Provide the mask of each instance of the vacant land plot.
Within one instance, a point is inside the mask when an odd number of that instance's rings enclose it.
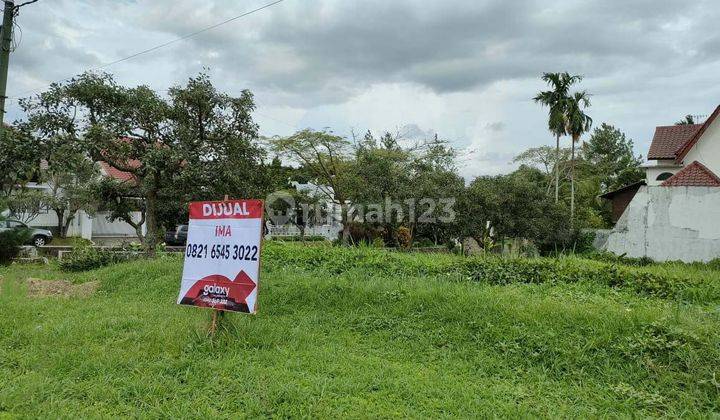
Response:
[[[665,265],[640,268],[576,259],[499,260],[438,255],[411,255],[367,249],[306,248],[298,244],[268,244],[264,253],[258,316],[229,314],[215,338],[206,337],[209,311],[175,305],[182,263],[177,255],[127,263],[71,275],[52,267],[16,266],[0,269],[0,414],[32,416],[229,416],[396,417],[559,415],[578,417],[592,415],[703,416],[720,414],[720,273],[699,267]],[[28,278],[74,283],[99,282],[93,293],[30,294]]]

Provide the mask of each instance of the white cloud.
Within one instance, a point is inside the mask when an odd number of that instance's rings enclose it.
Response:
[[[108,68],[122,84],[146,84],[161,91],[209,66],[215,84],[232,94],[247,87],[255,93],[258,105],[256,117],[263,134],[288,134],[299,128],[333,128],[337,133],[394,131],[410,125],[416,134],[437,132],[461,149],[461,171],[466,177],[512,171],[511,157],[527,147],[553,143],[546,129],[546,111],[529,99],[544,86],[538,77],[542,72],[565,70],[586,75],[582,87],[594,94],[591,114],[598,125],[605,121],[625,131],[636,143],[637,153],[645,153],[655,125],[671,123],[684,115],[708,113],[717,105],[720,89],[715,80],[720,72],[720,38],[713,31],[720,13],[711,0],[683,1],[566,0],[561,2],[481,0],[413,0],[383,1],[319,0],[315,2],[290,0],[182,42]],[[178,37],[263,5],[264,1],[117,0],[57,0],[51,4],[39,2],[23,9],[18,21],[23,29],[23,42],[12,56],[8,93],[12,96]],[[10,103],[9,120],[20,116],[15,102]]]

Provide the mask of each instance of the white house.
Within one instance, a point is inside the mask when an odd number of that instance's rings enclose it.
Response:
[[[320,220],[313,223],[308,223],[304,230],[305,236],[321,236],[330,241],[336,240],[339,236],[339,232],[342,230],[341,217],[341,206],[326,197],[335,194],[330,186],[320,186],[313,183],[301,183],[294,181],[290,184],[299,192],[305,193],[310,196],[319,198],[319,203],[324,209],[326,213]],[[268,220],[267,227],[268,230],[267,237],[300,236],[300,230],[294,223],[285,223],[281,225],[275,225]]]
[[[83,211],[79,211],[69,226],[67,235],[80,237],[92,240],[99,244],[138,241],[135,230],[128,224],[119,220],[109,222],[106,212],[97,212],[93,217]],[[28,226],[54,229],[58,224],[57,216],[54,211],[45,208],[37,217],[29,222]],[[104,162],[99,162],[101,176],[110,177],[123,182],[132,182],[132,175],[113,168]],[[41,190],[51,190],[51,185],[32,182],[27,184],[27,188]],[[140,213],[138,212],[132,216],[136,220],[140,220]],[[146,228],[143,224],[143,235]]]
[[[645,185],[637,185],[635,195],[625,198],[628,202],[603,247],[608,251],[633,257],[648,257],[660,261],[678,260],[687,261],[708,261],[720,257],[720,164],[720,105],[703,124],[667,126],[657,127],[648,155]]]

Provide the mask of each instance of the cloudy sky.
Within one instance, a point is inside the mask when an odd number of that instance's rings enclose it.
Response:
[[[301,128],[332,128],[336,133],[398,131],[411,138],[437,134],[449,140],[461,151],[459,166],[464,177],[510,172],[512,156],[529,147],[555,142],[546,129],[546,111],[530,100],[543,85],[538,76],[545,71],[565,71],[586,76],[581,87],[593,94],[593,105],[589,112],[597,124],[607,122],[626,132],[635,142],[637,154],[645,154],[656,125],[671,124],[686,114],[709,114],[720,102],[720,11],[715,0],[599,0],[593,1],[473,0],[285,0],[277,5],[153,52],[105,68],[122,83],[165,89],[208,67],[216,85],[231,93],[247,88],[254,91],[259,109],[255,115],[264,135],[287,135]],[[23,34],[11,60],[7,96],[26,96],[45,85],[182,36],[267,4],[272,0],[41,0],[22,9],[17,21]],[[9,103],[9,120],[20,117],[15,100]]]

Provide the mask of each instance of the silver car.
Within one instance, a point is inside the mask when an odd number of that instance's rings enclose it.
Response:
[[[0,231],[6,231],[16,229],[28,229],[31,233],[31,238],[29,244],[33,245],[37,247],[43,246],[51,242],[53,238],[53,235],[51,231],[44,229],[38,229],[32,228],[21,222],[16,220],[0,220]]]

